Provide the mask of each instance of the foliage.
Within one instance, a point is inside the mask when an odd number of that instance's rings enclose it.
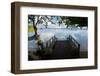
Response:
[[[78,24],[79,27],[87,26],[88,24],[88,20],[87,19],[89,18],[83,17],[71,17],[61,16],[61,18],[63,22],[64,24],[65,22],[65,26],[66,24],[68,28],[69,25],[74,26],[76,25],[74,24]]]
[[[33,26],[28,26],[28,32],[34,32],[34,30]]]

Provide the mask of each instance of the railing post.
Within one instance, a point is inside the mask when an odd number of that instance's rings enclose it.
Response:
[[[47,41],[46,43],[46,49],[47,47]]]
[[[72,41],[72,38],[70,34],[69,36],[69,40]]]
[[[80,49],[80,44],[78,44],[78,54],[80,58],[80,51],[79,53]]]

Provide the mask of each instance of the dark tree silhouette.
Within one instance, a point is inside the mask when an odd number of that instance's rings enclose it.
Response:
[[[63,24],[64,22],[66,26],[67,24],[67,28],[70,26],[75,26],[75,24],[78,24],[79,27],[88,26],[88,18],[86,17],[71,17],[61,16],[61,18],[63,22]]]
[[[69,17],[69,19],[71,22],[71,24],[80,24],[78,25],[82,27],[83,26],[87,26],[88,22],[87,17]]]
[[[35,22],[35,16],[31,15],[28,15],[28,19],[30,19],[32,21],[34,30],[35,32],[35,36],[37,36],[37,28]]]

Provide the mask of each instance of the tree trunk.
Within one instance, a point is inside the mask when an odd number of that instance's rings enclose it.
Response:
[[[35,36],[37,36],[37,28],[35,24],[35,18],[34,16],[32,20],[33,22],[33,27],[35,32]]]

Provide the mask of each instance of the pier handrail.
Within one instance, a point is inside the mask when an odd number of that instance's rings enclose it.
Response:
[[[52,48],[54,44],[56,41],[56,37],[55,36],[51,37],[48,41],[45,42],[47,48]]]
[[[80,49],[80,44],[70,35],[69,34],[69,38],[72,43],[79,49]]]

